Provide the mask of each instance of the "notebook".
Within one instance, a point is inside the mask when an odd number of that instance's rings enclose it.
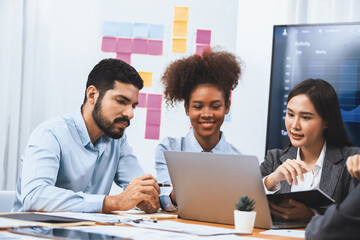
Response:
[[[235,205],[240,196],[246,194],[256,201],[255,208],[256,214],[255,227],[268,229],[273,228],[285,228],[304,227],[307,223],[296,223],[282,222],[278,224],[273,224],[271,217],[267,199],[262,181],[258,160],[256,156],[224,154],[171,151],[165,151],[164,153],[172,183],[174,187],[174,193],[177,200],[179,217],[186,219],[195,220],[225,224],[234,224],[234,215]]]
[[[270,194],[267,195],[268,200],[276,204],[280,204],[288,199],[293,199],[304,204],[309,207],[315,209],[322,209],[326,208],[330,205],[335,203],[335,200],[333,199],[320,189],[318,188],[317,188],[305,191],[299,191],[286,193]]]

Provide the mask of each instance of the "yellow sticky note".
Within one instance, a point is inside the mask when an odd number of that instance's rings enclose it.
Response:
[[[174,21],[173,28],[173,36],[177,36],[186,37],[187,35],[187,28],[188,30],[187,22],[179,21]]]
[[[147,87],[152,87],[152,80],[153,76],[151,75],[154,73],[150,72],[139,72],[139,74],[143,80],[144,82],[144,86]]]
[[[189,9],[188,7],[175,7],[174,14],[174,21],[186,21],[186,22],[188,21]]]
[[[172,52],[177,53],[186,53],[186,46],[187,40],[185,39],[180,39],[174,38],[172,41]]]

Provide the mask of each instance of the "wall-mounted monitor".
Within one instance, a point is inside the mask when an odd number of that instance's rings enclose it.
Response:
[[[276,148],[283,148],[289,141],[284,122],[286,111],[286,102],[287,96],[291,89],[298,83],[309,78],[320,78],[329,82],[335,89],[338,95],[341,109],[342,117],[348,134],[350,138],[356,146],[360,146],[360,30],[360,23],[341,23],[337,24],[285,25],[274,25],[271,77],[268,114],[266,150]]]

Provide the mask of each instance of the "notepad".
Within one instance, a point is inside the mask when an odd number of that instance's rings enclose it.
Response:
[[[176,214],[164,213],[158,213],[148,214],[143,211],[139,210],[131,209],[133,210],[123,211],[114,211],[111,213],[115,214],[130,217],[134,218],[151,219],[174,219],[178,218],[178,215]]]
[[[268,194],[267,196],[268,200],[275,203],[276,204],[280,204],[287,199],[293,199],[304,204],[309,207],[312,208],[316,209],[326,207],[336,202],[333,199],[320,189],[316,188],[311,190],[305,191],[301,191],[285,193],[273,194]]]

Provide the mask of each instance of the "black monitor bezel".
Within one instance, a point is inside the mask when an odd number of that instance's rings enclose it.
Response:
[[[271,64],[270,78],[269,87],[268,108],[267,119],[266,138],[265,151],[265,156],[268,149],[269,137],[269,120],[270,116],[271,106],[272,86],[273,79],[272,79],[274,68],[273,70],[274,64],[274,56],[275,34],[276,28],[281,28],[302,27],[307,27],[326,26],[330,26],[351,25],[359,25],[360,28],[360,22],[339,22],[337,23],[323,23],[295,24],[275,25],[273,27],[272,51]]]

